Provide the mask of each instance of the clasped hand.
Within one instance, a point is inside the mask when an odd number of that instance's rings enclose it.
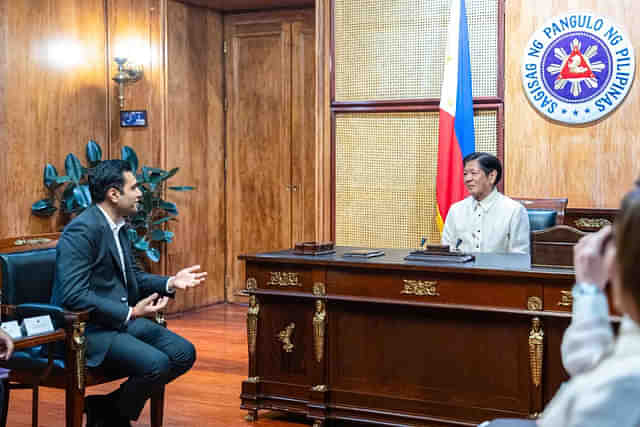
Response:
[[[142,299],[137,303],[133,309],[132,314],[135,317],[145,317],[149,315],[153,314],[165,308],[168,302],[169,298],[165,296],[159,298],[159,296],[156,292],[147,297]]]

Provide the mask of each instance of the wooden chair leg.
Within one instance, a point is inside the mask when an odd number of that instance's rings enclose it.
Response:
[[[2,388],[0,391],[0,397],[2,401],[1,403],[1,409],[2,413],[0,415],[0,427],[6,427],[7,423],[7,417],[9,402],[10,394],[10,390],[8,378],[2,379],[0,387]]]
[[[74,384],[70,384],[66,389],[65,393],[66,405],[65,411],[66,413],[66,427],[82,427],[84,407],[84,389],[80,390]]]
[[[33,385],[32,388],[32,427],[38,427],[38,411],[39,401],[38,403],[39,395],[39,388],[37,385]]]
[[[163,422],[164,400],[165,387],[163,386],[157,390],[153,392],[153,393],[150,399],[150,416],[151,420],[150,427],[162,427]]]

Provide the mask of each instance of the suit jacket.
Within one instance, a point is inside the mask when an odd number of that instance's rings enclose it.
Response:
[[[562,348],[563,363],[573,378],[563,384],[537,421],[539,427],[571,426],[628,427],[640,425],[640,406],[637,401],[640,394],[640,327],[630,318],[625,316],[622,321],[617,339],[614,338],[608,315],[608,305],[606,296],[600,292],[594,295],[581,295],[574,292],[573,317],[563,339]]]
[[[90,321],[85,330],[87,339],[87,366],[96,366],[101,364],[116,334],[124,328],[130,307],[135,305],[139,300],[155,292],[161,295],[167,295],[166,284],[168,277],[145,273],[137,267],[132,254],[132,247],[124,226],[120,229],[119,236],[125,262],[125,271],[123,271],[113,233],[104,215],[96,205],[92,205],[67,225],[57,245],[55,277],[51,303],[72,310],[91,310]],[[126,285],[124,279],[126,273]]]

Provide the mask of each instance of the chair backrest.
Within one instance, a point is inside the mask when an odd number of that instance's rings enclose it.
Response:
[[[527,209],[528,216],[530,225],[530,231],[534,231],[543,230],[555,226],[557,222],[557,211],[549,209]]]
[[[544,230],[531,232],[531,262],[533,266],[548,266],[571,268],[573,267],[573,247],[586,233],[572,227],[564,225],[557,225]]]
[[[18,305],[24,303],[49,303],[51,296],[53,285],[56,257],[56,248],[48,248],[0,254],[0,266],[2,270],[2,304]]]
[[[568,198],[523,198],[513,197],[512,199],[517,201],[524,205],[527,210],[552,210],[556,212],[555,225],[560,225],[564,224],[565,213],[568,202]]]

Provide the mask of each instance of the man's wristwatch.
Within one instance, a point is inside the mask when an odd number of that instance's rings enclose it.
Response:
[[[572,290],[572,295],[576,296],[597,295],[602,293],[602,290],[597,286],[593,284],[584,282],[577,282],[574,286]]]

